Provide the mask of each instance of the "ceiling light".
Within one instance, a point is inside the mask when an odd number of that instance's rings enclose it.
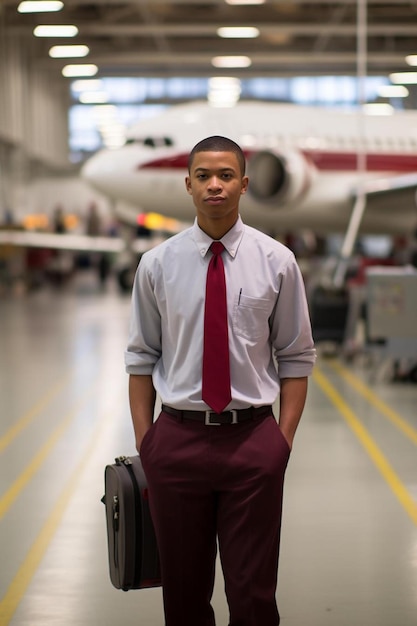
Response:
[[[75,37],[78,33],[78,28],[73,25],[40,25],[34,28],[33,34],[37,37]]]
[[[19,5],[17,9],[18,13],[31,13],[50,12],[54,12],[58,11],[62,9],[64,5],[61,0],[23,0]]]
[[[116,113],[115,108],[104,104],[103,106],[95,107],[94,112],[97,117],[97,127],[102,137],[103,143],[106,147],[113,148],[120,147],[125,144],[126,136],[126,129],[124,125],[117,120],[115,113]]]
[[[225,38],[255,38],[259,36],[259,29],[252,27],[221,27],[217,29],[217,33],[220,37]]]
[[[94,108],[94,114],[96,119],[103,120],[108,120],[115,119],[117,112],[117,107],[114,105],[105,105],[103,106],[98,106]]]
[[[49,52],[49,56],[53,58],[78,58],[87,56],[89,52],[88,46],[84,45],[58,45],[50,48]]]
[[[392,83],[399,84],[417,84],[417,72],[397,72],[399,73],[394,73],[389,76]]]
[[[101,90],[103,84],[101,79],[96,79],[84,80],[80,79],[82,80],[77,80],[73,82],[71,86],[72,90],[81,92],[86,91]]]
[[[102,135],[111,138],[117,138],[121,137],[125,140],[125,129],[124,125],[119,123],[114,123],[116,124],[112,124],[104,125],[99,129]]]
[[[107,92],[103,91],[87,91],[79,94],[79,101],[84,104],[106,104],[109,99]]]
[[[236,78],[220,77],[216,77],[209,80],[209,94],[228,94],[228,96],[238,99],[241,93],[241,85],[240,80]]]
[[[408,96],[409,92],[407,88],[401,85],[381,85],[378,89],[378,94],[379,96],[388,98],[397,97],[403,98]]]
[[[408,65],[413,66],[417,66],[417,55],[413,54],[415,55],[409,55],[405,57],[405,59]]]
[[[228,88],[234,87],[240,89],[241,82],[238,78],[234,77],[220,76],[216,76],[209,78],[209,88],[223,88],[227,87]]]
[[[229,107],[234,106],[240,97],[241,91],[241,83],[239,79],[234,77],[213,77],[209,79],[208,101],[212,106]]]
[[[98,67],[93,64],[76,64],[74,65],[66,65],[62,70],[62,75],[66,77],[94,76],[98,71]]]
[[[266,0],[225,0],[226,3],[230,5],[257,5],[264,4]]]
[[[211,62],[214,67],[223,68],[240,68],[249,67],[252,62],[250,58],[246,56],[218,56],[213,58]]]
[[[112,137],[108,137],[107,135],[103,136],[103,143],[106,148],[113,149],[117,149],[123,147],[126,141],[124,135]]]

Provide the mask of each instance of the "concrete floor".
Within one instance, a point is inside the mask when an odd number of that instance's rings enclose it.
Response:
[[[129,312],[129,298],[119,296],[114,287],[100,293],[87,275],[61,290],[46,289],[32,294],[0,295],[0,449],[1,513],[0,626],[110,626],[117,625],[164,626],[160,589],[123,592],[112,588],[108,574],[104,509],[102,504],[104,467],[118,455],[135,453],[127,399],[127,380],[123,363]],[[397,385],[377,377],[362,362],[351,366],[321,357],[310,384],[308,401],[287,472],[278,597],[283,626],[417,626],[417,385]],[[213,599],[218,626],[227,626],[228,620],[220,570]]]

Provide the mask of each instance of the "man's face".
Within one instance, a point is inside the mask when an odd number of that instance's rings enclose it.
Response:
[[[192,197],[197,213],[198,223],[202,225],[212,220],[223,220],[232,227],[238,216],[240,196],[247,191],[248,178],[241,173],[237,156],[232,152],[197,152],[194,157],[191,167],[190,175],[186,177],[186,190]]]

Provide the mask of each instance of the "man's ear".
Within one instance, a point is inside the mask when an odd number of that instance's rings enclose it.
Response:
[[[242,179],[241,194],[245,194],[248,188],[249,180],[247,176],[244,176]]]
[[[192,195],[191,180],[189,176],[186,176],[185,180],[185,184],[186,188],[188,194]]]

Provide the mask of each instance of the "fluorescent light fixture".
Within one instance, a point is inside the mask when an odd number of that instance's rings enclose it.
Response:
[[[110,107],[105,105],[101,107],[95,107],[95,112],[98,113],[97,126],[102,137],[103,143],[106,147],[115,148],[123,146],[126,139],[126,129],[124,125],[118,121],[116,115],[118,111],[110,109]]]
[[[260,32],[256,27],[221,27],[217,29],[217,33],[220,37],[225,38],[255,38],[259,36]]]
[[[241,91],[241,85],[239,79],[235,78],[221,77],[214,77],[209,80],[209,94],[224,94],[226,93],[232,97],[239,98]]]
[[[241,82],[238,78],[234,77],[220,76],[214,76],[209,79],[209,89],[231,88],[240,89]]]
[[[101,90],[103,85],[102,80],[100,79],[94,79],[86,80],[80,79],[82,80],[77,80],[73,82],[71,86],[73,90],[79,92],[86,91]]]
[[[415,54],[413,55],[409,55],[405,57],[405,59],[408,65],[413,66],[417,66],[417,55]]]
[[[40,25],[34,28],[33,34],[37,37],[75,37],[78,33],[78,28],[74,25]]]
[[[240,98],[241,90],[241,83],[239,79],[235,77],[211,77],[209,81],[208,101],[212,106],[223,107],[233,107]]]
[[[120,136],[117,136],[109,138],[110,137],[104,136],[103,137],[103,143],[105,147],[111,149],[115,149],[123,147],[126,141],[124,135]]]
[[[104,91],[87,91],[79,94],[79,101],[84,104],[106,104],[109,99],[108,93]]]
[[[75,77],[90,76],[94,76],[98,71],[98,67],[93,64],[77,64],[71,65],[71,64],[65,66],[62,70],[62,75],[65,77]]]
[[[417,72],[400,72],[398,73],[394,73],[389,76],[392,83],[399,84],[417,84]]]
[[[124,125],[120,124],[115,124],[114,126],[110,124],[99,129],[103,137],[110,139],[116,139],[121,138],[125,141],[125,129]]]
[[[225,0],[226,3],[230,5],[257,5],[264,4],[266,0]]]
[[[97,123],[100,127],[103,123],[108,123],[112,122],[113,123],[116,118],[117,112],[117,107],[114,105],[109,105],[105,104],[98,106],[94,107],[94,117],[97,121]]]
[[[366,114],[371,115],[392,115],[394,112],[394,108],[390,104],[384,103],[370,103],[363,105],[362,109]]]
[[[89,52],[88,46],[84,45],[58,45],[50,48],[49,52],[49,56],[53,58],[78,58],[87,56]]]
[[[58,0],[23,0],[19,5],[17,9],[18,13],[33,13],[50,12],[54,12],[58,11],[62,9],[64,5],[62,1]]]
[[[409,92],[407,88],[402,85],[381,85],[378,89],[378,95],[382,97],[390,98],[397,97],[403,98],[408,96]]]
[[[240,68],[249,67],[252,62],[250,58],[246,56],[218,56],[213,58],[211,62],[214,67],[221,68]]]

